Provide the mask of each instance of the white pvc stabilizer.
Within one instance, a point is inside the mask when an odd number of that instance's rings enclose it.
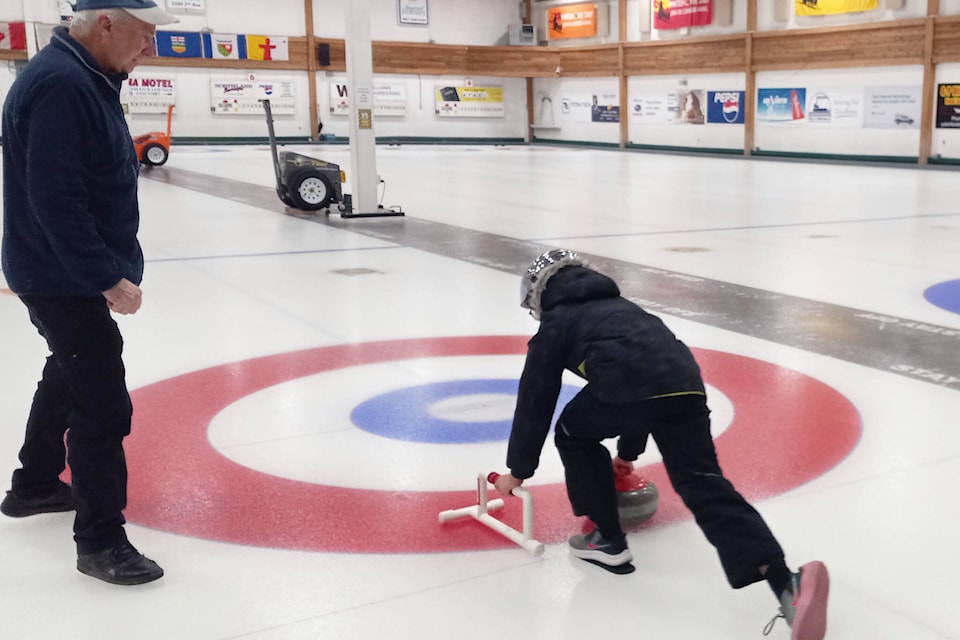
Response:
[[[488,481],[494,483],[498,474],[492,473],[485,476],[479,473],[477,478],[478,492],[478,504],[457,509],[441,511],[439,515],[439,522],[443,523],[466,516],[472,517],[522,547],[534,556],[539,556],[545,551],[545,545],[533,538],[533,499],[529,491],[522,487],[515,487],[511,493],[522,500],[523,516],[523,531],[519,531],[492,517],[487,511],[502,508],[504,504],[503,499],[487,500]]]

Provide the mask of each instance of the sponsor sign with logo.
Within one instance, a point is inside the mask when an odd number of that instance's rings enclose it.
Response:
[[[707,91],[707,122],[711,124],[743,124],[745,115],[745,91]]]

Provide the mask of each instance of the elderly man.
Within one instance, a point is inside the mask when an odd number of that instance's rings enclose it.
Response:
[[[130,432],[132,405],[125,381],[121,335],[111,313],[134,314],[140,308],[143,259],[137,236],[139,217],[137,194],[139,164],[119,100],[120,84],[140,61],[154,53],[155,26],[178,21],[150,0],[77,0],[70,29],[57,28],[50,44],[38,53],[15,80],[4,104],[2,120],[4,188],[2,268],[9,287],[19,297],[50,351],[27,419],[25,440],[19,454],[21,467],[14,472],[11,489],[0,506],[0,511],[11,518],[75,509],[74,534],[78,554],[77,569],[83,573],[114,584],[133,585],[159,579],[164,571],[130,544],[124,531],[127,487],[127,472],[122,441]],[[71,467],[72,487],[58,479],[67,461]]]

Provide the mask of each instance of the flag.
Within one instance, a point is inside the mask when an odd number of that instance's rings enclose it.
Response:
[[[26,31],[24,22],[0,22],[0,50],[26,50]]]
[[[237,35],[231,35],[203,33],[203,49],[205,58],[220,59],[239,59],[242,57]]]
[[[246,58],[253,60],[263,60],[284,61],[289,59],[288,46],[288,37],[284,36],[245,35]]]
[[[198,58],[203,57],[203,51],[201,33],[163,31],[158,31],[156,34],[157,50],[157,56],[188,58]]]

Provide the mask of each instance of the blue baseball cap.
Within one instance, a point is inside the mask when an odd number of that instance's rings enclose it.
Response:
[[[122,9],[141,21],[154,25],[164,25],[179,22],[177,18],[160,7],[152,0],[75,0],[73,8],[74,12],[103,9]]]

